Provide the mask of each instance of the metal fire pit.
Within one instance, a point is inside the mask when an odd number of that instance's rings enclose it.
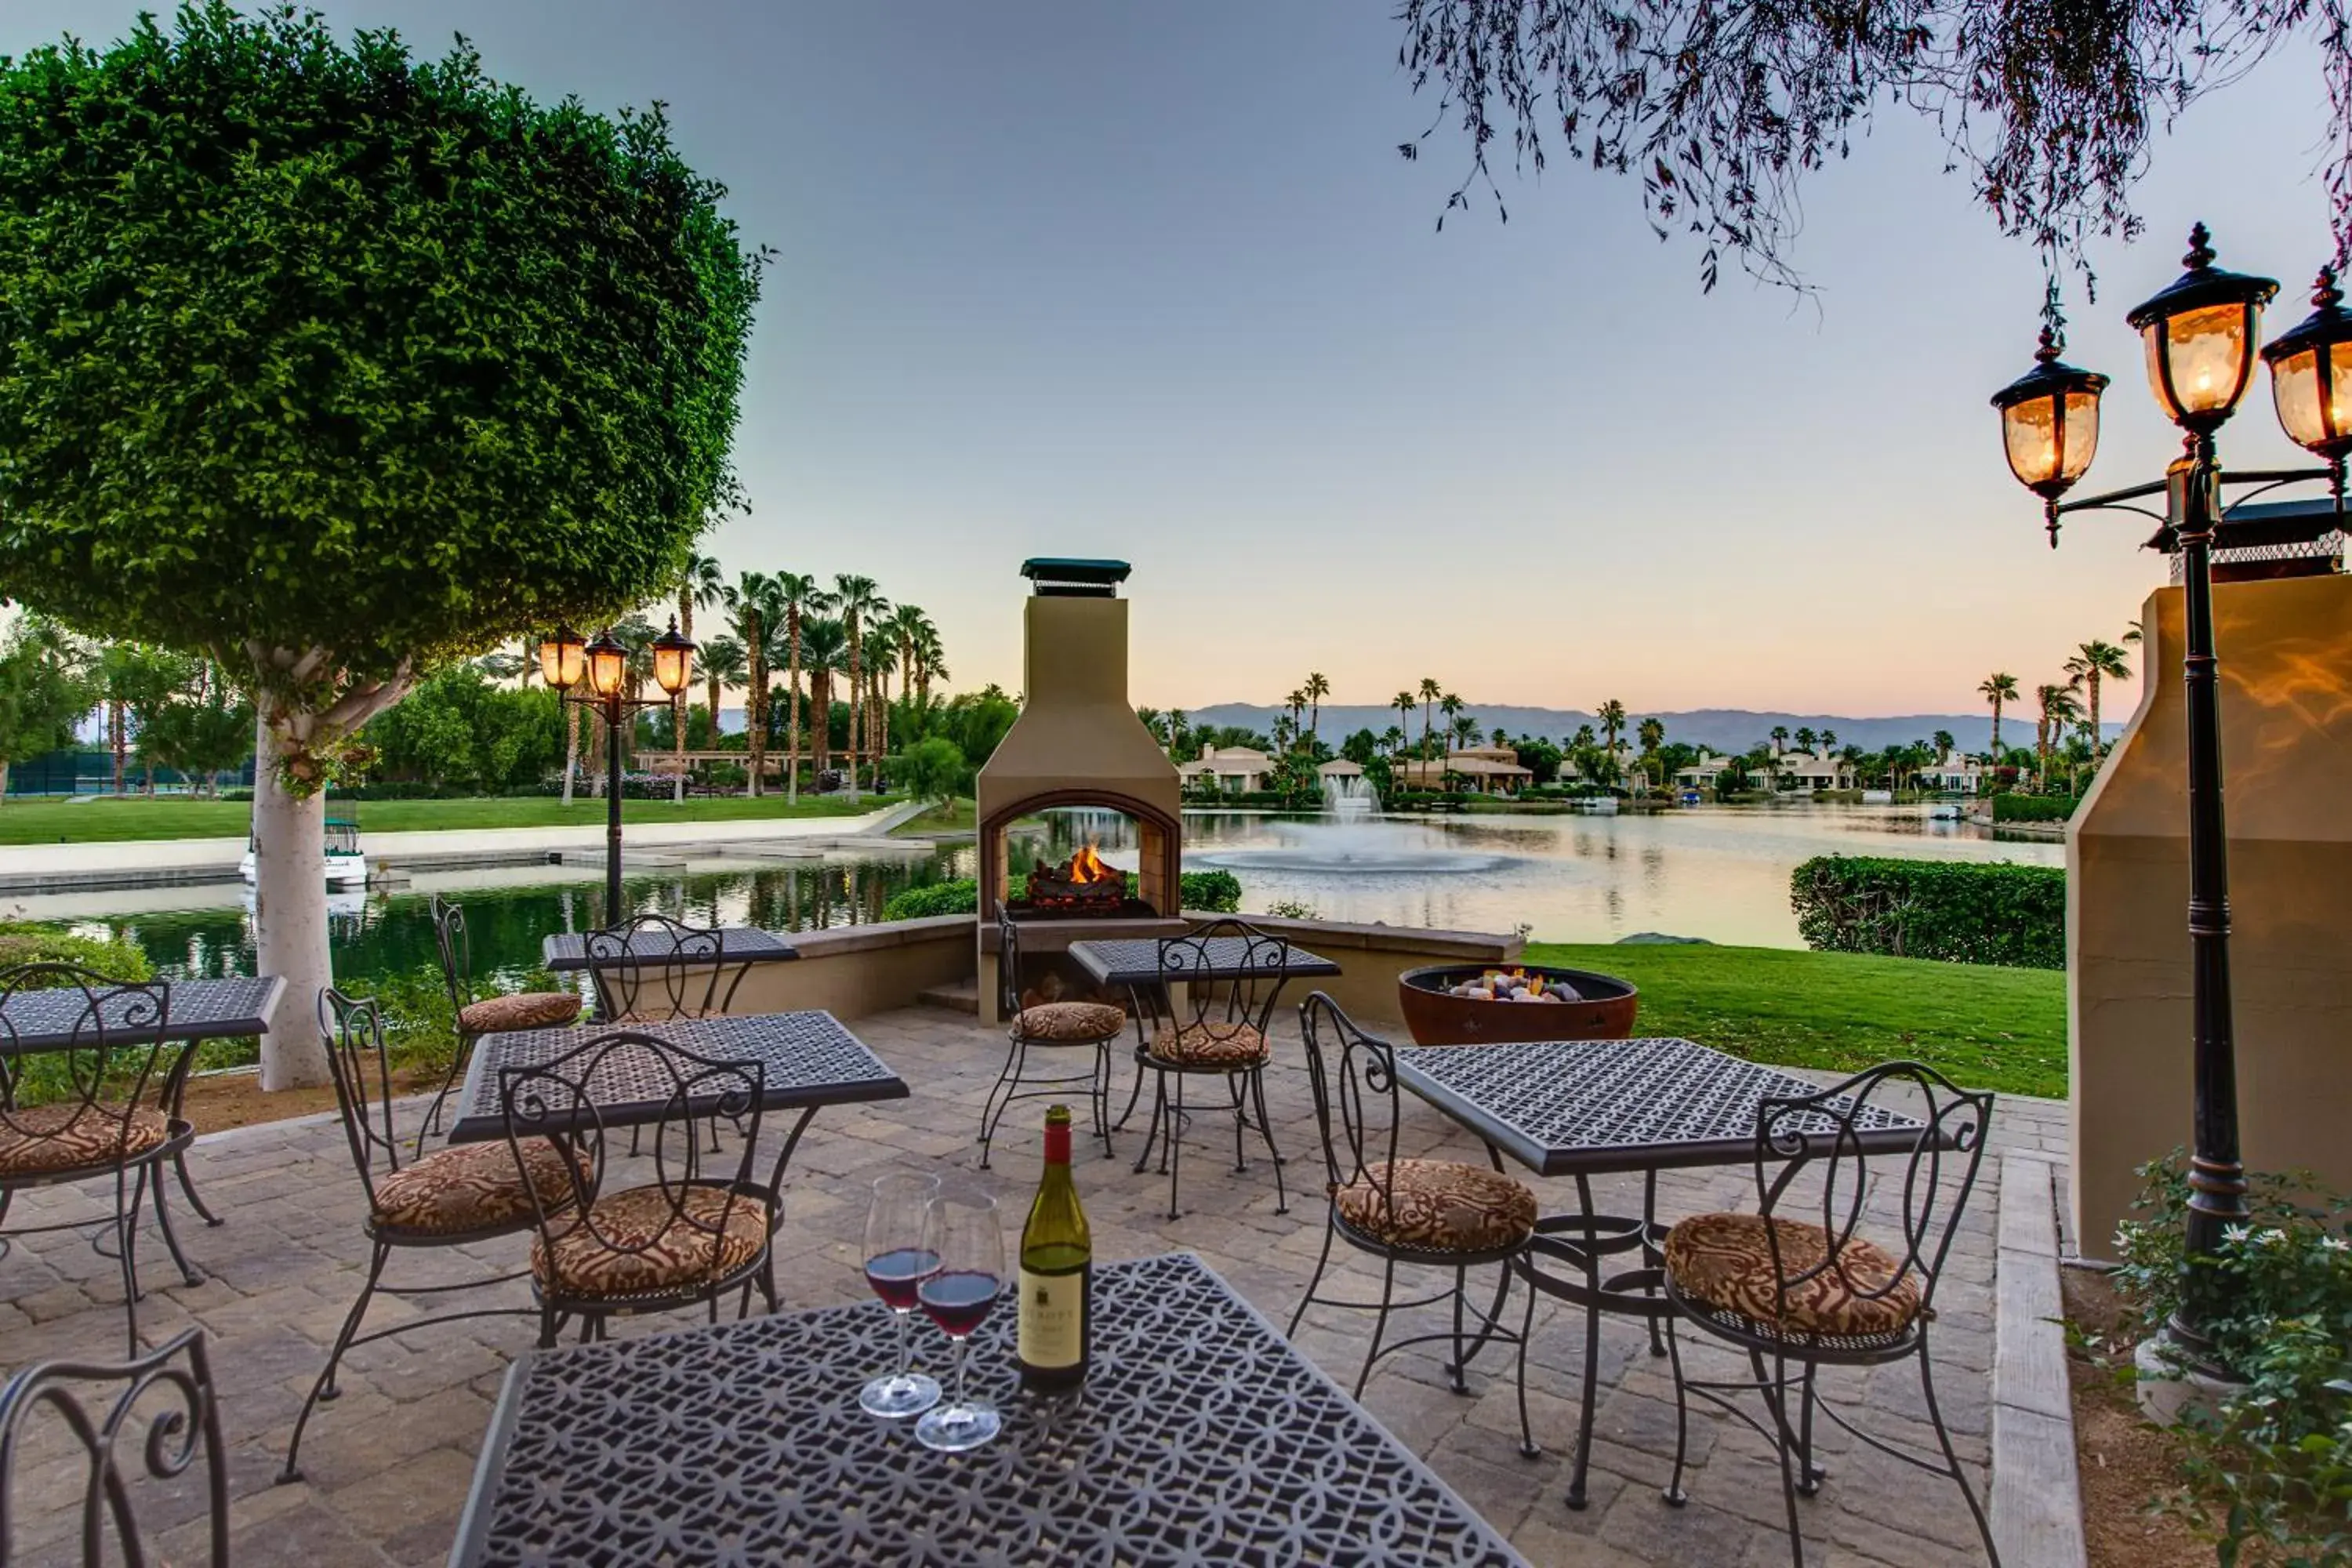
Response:
[[[1637,988],[1622,979],[1593,972],[1534,965],[1458,964],[1416,968],[1399,976],[1399,1005],[1416,1043],[1423,1046],[1474,1044],[1499,1041],[1538,1041],[1625,1038],[1631,1037],[1638,1008]],[[1461,997],[1447,994],[1450,986],[1499,969],[1511,969],[1571,988],[1578,999],[1556,1004],[1525,1003]]]

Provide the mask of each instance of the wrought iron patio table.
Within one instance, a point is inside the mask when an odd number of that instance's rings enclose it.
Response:
[[[1584,1507],[1596,1390],[1600,1314],[1612,1312],[1641,1318],[1651,1324],[1654,1353],[1664,1353],[1656,1326],[1673,1311],[1663,1292],[1663,1227],[1655,1218],[1655,1177],[1661,1170],[1749,1163],[1754,1159],[1758,1110],[1764,1099],[1813,1095],[1819,1085],[1682,1038],[1513,1042],[1395,1049],[1398,1082],[1483,1140],[1497,1171],[1505,1154],[1540,1175],[1575,1179],[1580,1212],[1539,1218],[1531,1246],[1511,1266],[1531,1286],[1586,1310],[1580,1426],[1567,1502],[1572,1510]],[[1859,1122],[1859,1153],[1902,1152],[1916,1147],[1923,1124],[1882,1108],[1867,1107]],[[1590,1177],[1638,1173],[1645,1181],[1641,1216],[1603,1215],[1595,1210]],[[1637,1253],[1639,1267],[1604,1275],[1603,1259]],[[1547,1261],[1566,1266],[1568,1274],[1546,1269]]]
[[[665,1021],[626,1026],[629,1029],[713,1059],[760,1060],[763,1069],[762,1109],[800,1110],[774,1162],[769,1190],[778,1192],[792,1154],[815,1112],[825,1106],[907,1099],[908,1086],[831,1014],[814,1010]],[[452,1144],[505,1137],[499,1069],[542,1064],[605,1031],[588,1026],[488,1034],[477,1042],[448,1139]],[[594,1125],[607,1129],[659,1123],[670,1109],[675,1080],[667,1071],[631,1072],[635,1051],[611,1054],[591,1084]],[[688,1101],[692,1120],[707,1117],[720,1109],[715,1100]]]
[[[1524,1562],[1476,1513],[1194,1256],[1173,1254],[1097,1268],[1090,1375],[1079,1393],[1042,1398],[1021,1393],[1011,1352],[1014,1313],[998,1310],[971,1342],[971,1382],[1004,1415],[1001,1436],[971,1452],[940,1456],[917,1443],[908,1425],[868,1417],[856,1405],[860,1377],[896,1353],[892,1317],[879,1303],[779,1314],[626,1341],[523,1354],[509,1371],[450,1558],[453,1568],[532,1564],[875,1563],[1202,1564],[1236,1563],[1509,1565]]]
[[[793,945],[775,934],[757,928],[732,927],[718,929],[714,933],[719,940],[719,963],[751,964],[797,960],[801,955]],[[589,967],[585,935],[578,933],[555,933],[543,938],[542,961],[545,968],[559,973],[585,971]],[[667,963],[676,952],[675,940],[649,929],[632,932],[626,940],[631,957],[645,963]]]

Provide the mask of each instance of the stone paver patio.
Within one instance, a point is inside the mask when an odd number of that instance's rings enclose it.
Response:
[[[536,1332],[524,1317],[482,1319],[362,1347],[344,1363],[341,1398],[320,1406],[305,1438],[303,1483],[274,1484],[296,1414],[362,1279],[363,1205],[339,1124],[316,1118],[221,1134],[199,1142],[190,1160],[200,1191],[228,1223],[208,1230],[179,1210],[183,1237],[205,1282],[183,1286],[152,1230],[142,1241],[142,1329],[151,1345],[195,1322],[211,1331],[231,1466],[236,1560],[247,1567],[445,1563],[507,1363]],[[1605,1322],[1590,1508],[1564,1506],[1582,1338],[1580,1313],[1539,1306],[1528,1394],[1542,1458],[1521,1458],[1507,1355],[1490,1350],[1455,1396],[1432,1348],[1387,1360],[1364,1395],[1370,1409],[1537,1563],[1736,1568],[1788,1562],[1777,1466],[1760,1437],[1695,1401],[1686,1508],[1660,1501],[1674,1445],[1672,1382],[1636,1323]],[[1014,1107],[991,1173],[976,1171],[978,1110],[1003,1061],[1001,1036],[952,1013],[911,1009],[858,1020],[852,1027],[914,1088],[910,1100],[820,1111],[794,1159],[776,1272],[787,1310],[866,1300],[858,1256],[868,1179],[909,1165],[974,1177],[1003,1198],[1014,1226],[1036,1176],[1039,1101]],[[1280,1326],[1289,1319],[1324,1237],[1320,1160],[1301,1047],[1288,1033],[1266,1078],[1270,1107],[1288,1160],[1291,1213],[1276,1215],[1271,1168],[1232,1173],[1230,1122],[1197,1112],[1184,1165],[1184,1217],[1166,1220],[1166,1178],[1132,1173],[1141,1112],[1110,1163],[1081,1143],[1078,1178],[1102,1260],[1186,1248],[1199,1253]],[[1809,1563],[1918,1568],[1983,1563],[1981,1545],[1956,1488],[1862,1447],[1830,1426],[1820,1441],[1832,1476],[1804,1510]],[[1938,1390],[1955,1440],[1982,1489],[1988,1448],[1999,1151],[2063,1156],[2063,1105],[2009,1099],[1996,1110],[1993,1146],[1938,1296],[1935,1342]],[[118,1267],[70,1234],[18,1239],[0,1260],[0,1373],[56,1355],[119,1361],[124,1350]],[[1823,1373],[1823,1392],[1874,1431],[1932,1450],[1915,1370]],[[62,1559],[74,1522],[71,1477],[53,1465],[20,1476],[18,1552],[27,1563]],[[394,1259],[418,1283],[489,1277],[522,1266],[529,1238]],[[1317,1310],[1297,1342],[1346,1385],[1353,1383],[1371,1315]],[[1754,1204],[1745,1169],[1663,1174],[1661,1216]],[[1483,1150],[1434,1110],[1407,1098],[1405,1151],[1484,1162]],[[28,1224],[102,1211],[95,1191],[64,1190],[21,1198],[10,1220]],[[1685,1355],[1697,1375],[1738,1365],[1690,1334]],[[1631,1213],[1640,1202],[1635,1183],[1599,1182],[1601,1206]],[[701,1321],[686,1314],[622,1321],[615,1334],[656,1332]],[[1573,1207],[1573,1184],[1532,1180],[1547,1211]],[[184,1523],[163,1537],[175,1560],[196,1560],[200,1542]],[[527,1287],[515,1281],[467,1303],[527,1305]],[[142,1516],[169,1528],[186,1498],[171,1497]],[[415,1310],[380,1295],[371,1328]],[[1342,1280],[1376,1288],[1378,1274],[1355,1263]],[[937,1361],[944,1342],[919,1333]]]

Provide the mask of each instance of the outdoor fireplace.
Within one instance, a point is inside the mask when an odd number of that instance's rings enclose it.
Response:
[[[1129,705],[1128,694],[1128,603],[1116,595],[1130,568],[1115,561],[1039,559],[1024,563],[1021,572],[1034,585],[1025,605],[1025,657],[1023,712],[977,777],[981,997],[992,1008],[996,992],[997,920],[1005,913],[1023,922],[1024,963],[1057,957],[1070,942],[1092,937],[1151,936],[1180,933],[1181,807],[1177,770]],[[1013,897],[1007,837],[1024,817],[1058,807],[1088,807],[1118,813],[1134,825],[1138,868],[1131,874],[1107,864],[1088,843],[1064,863],[1033,869],[1024,896]]]

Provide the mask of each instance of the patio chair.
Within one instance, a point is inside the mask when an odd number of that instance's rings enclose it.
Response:
[[[1226,979],[1168,980],[1152,994],[1151,1034],[1137,1049],[1139,1070],[1155,1074],[1153,1114],[1135,1171],[1147,1169],[1155,1140],[1161,1149],[1161,1171],[1171,1178],[1169,1218],[1178,1219],[1182,1130],[1186,1121],[1185,1084],[1191,1078],[1221,1077],[1229,1094],[1234,1121],[1235,1173],[1247,1173],[1244,1134],[1255,1130],[1273,1161],[1277,1191],[1276,1215],[1288,1213],[1281,1157],[1272,1135],[1265,1103],[1263,1072],[1273,1056],[1268,1026],[1286,963],[1289,943],[1230,918],[1210,921],[1187,936],[1161,939],[1159,966],[1163,975],[1208,969],[1212,942],[1238,940],[1245,943],[1243,960]]]
[[[1400,1096],[1391,1044],[1360,1028],[1327,994],[1318,990],[1300,1006],[1300,1019],[1327,1175],[1327,1233],[1318,1264],[1286,1332],[1294,1336],[1310,1304],[1378,1312],[1353,1393],[1360,1399],[1374,1365],[1382,1357],[1413,1346],[1450,1341],[1449,1375],[1455,1394],[1467,1394],[1466,1366],[1491,1339],[1517,1348],[1517,1380],[1523,1455],[1536,1458],[1526,1399],[1526,1351],[1537,1293],[1530,1286],[1517,1330],[1502,1323],[1516,1260],[1525,1253],[1538,1219],[1538,1203],[1532,1189],[1501,1172],[1461,1162],[1400,1156]],[[1377,1303],[1318,1296],[1337,1238],[1381,1261],[1383,1277]],[[1451,1303],[1452,1328],[1383,1343],[1391,1312]],[[1399,1264],[1451,1271],[1451,1288],[1402,1303],[1393,1299]],[[1490,1267],[1498,1272],[1493,1301],[1484,1309],[1467,1300],[1469,1271]]]
[[[577,1158],[564,1166],[566,1189],[552,1203],[533,1193],[537,1235],[531,1252],[532,1289],[541,1307],[541,1347],[551,1347],[569,1318],[582,1319],[582,1342],[604,1338],[611,1318],[707,1303],[715,1323],[721,1297],[740,1287],[744,1316],[755,1286],[772,1311],[777,1301],[770,1241],[782,1215],[773,1192],[752,1178],[765,1078],[762,1062],[709,1059],[647,1034],[625,1029],[599,1036],[541,1065],[500,1068],[499,1087],[509,1146],[520,1161],[534,1146],[568,1151]],[[611,1150],[597,1094],[619,1084],[632,1102],[662,1107],[650,1121],[654,1181],[607,1193]],[[743,1132],[734,1168],[706,1175],[698,1121],[724,1116]]]
[[[600,1023],[615,1026],[665,1022],[723,1015],[748,968],[744,963],[722,964],[723,935],[719,930],[693,926],[658,913],[646,911],[618,925],[588,933],[584,944],[587,966],[597,994]]]
[[[1125,1030],[1128,1019],[1124,1008],[1108,1003],[1055,1001],[1023,1007],[1018,924],[1008,914],[1000,914],[1000,1016],[1008,1020],[1006,1062],[984,1105],[981,1129],[982,1169],[989,1169],[993,1133],[1005,1110],[1016,1100],[1055,1097],[1055,1090],[1083,1084],[1106,1159],[1113,1154],[1108,1111],[1112,1065],[1111,1045]],[[1094,1058],[1087,1072],[1039,1077],[1028,1075],[1028,1053],[1033,1047],[1052,1052],[1090,1047]]]
[[[572,992],[530,992],[475,997],[470,962],[470,944],[463,906],[434,895],[429,905],[440,963],[452,1004],[457,1046],[451,1067],[418,1128],[414,1149],[421,1155],[425,1139],[437,1130],[444,1103],[465,1074],[475,1043],[484,1035],[506,1031],[568,1026],[579,1017],[582,998]]]
[[[227,1568],[230,1562],[226,1458],[203,1329],[192,1327],[154,1351],[121,1365],[50,1361],[28,1364],[0,1388],[0,1563],[15,1561],[14,1528],[21,1511],[14,1503],[18,1465],[28,1458],[26,1434],[44,1409],[76,1440],[86,1461],[77,1510],[81,1522],[79,1561],[84,1568],[101,1568],[110,1559],[139,1565],[148,1560],[131,1506],[131,1486],[142,1479],[173,1483],[202,1457],[212,1568]],[[74,1384],[122,1384],[110,1398],[85,1403]],[[58,1501],[57,1478],[45,1464],[44,1502]]]
[[[113,1213],[92,1237],[92,1247],[119,1261],[125,1294],[129,1354],[140,1354],[136,1240],[144,1196],[152,1188],[159,1229],[187,1285],[202,1282],[181,1249],[165,1200],[162,1167],[194,1142],[194,1126],[175,1112],[194,1049],[167,1040],[170,989],[168,982],[122,983],[69,964],[39,962],[0,973],[0,1222],[18,1191],[112,1177]],[[21,1053],[19,1026],[5,1016],[10,999],[37,992],[39,1009],[68,1043],[64,1048]],[[84,1229],[90,1221],[74,1220],[19,1229],[15,1236]],[[152,1037],[147,1044],[127,1043],[132,1033]],[[109,1230],[114,1237],[113,1254],[103,1246]]]
[[[532,1308],[483,1308],[399,1321],[371,1333],[360,1332],[372,1300],[380,1291],[400,1297],[434,1296],[495,1286],[524,1277],[528,1269],[454,1283],[408,1285],[382,1279],[395,1250],[449,1247],[529,1231],[535,1222],[534,1200],[558,1209],[572,1190],[561,1155],[543,1145],[528,1150],[521,1163],[503,1141],[452,1145],[402,1162],[380,1007],[373,998],[352,998],[330,986],[320,991],[317,1009],[347,1145],[370,1209],[362,1227],[372,1249],[363,1284],[297,1418],[279,1482],[299,1479],[299,1447],[315,1405],[339,1397],[336,1377],[341,1361],[352,1350],[386,1337],[485,1316],[536,1316]]]
[[[1804,1563],[1799,1499],[1813,1497],[1827,1473],[1814,1459],[1813,1427],[1816,1409],[1851,1435],[1888,1456],[1957,1481],[1995,1568],[2000,1563],[1986,1517],[1956,1453],[1937,1401],[1928,1350],[1935,1289],[1983,1159],[1993,1095],[1960,1089],[1932,1068],[1898,1061],[1870,1069],[1812,1095],[1764,1100],[1759,1107],[1754,1153],[1759,1212],[1702,1214],[1675,1224],[1664,1244],[1666,1292],[1676,1311],[1666,1326],[1676,1390],[1677,1450],[1664,1500],[1681,1506],[1689,1393],[1696,1393],[1755,1428],[1778,1452],[1793,1563]],[[1816,1373],[1822,1365],[1869,1367],[1917,1359],[1925,1405],[1942,1454],[1941,1464],[1863,1432],[1816,1394]],[[1746,1353],[1752,1377],[1736,1382],[1697,1380],[1685,1375],[1676,1326],[1684,1321]],[[1884,1169],[1868,1170],[1862,1139],[1882,1110],[1914,1117],[1924,1124],[1906,1148],[1884,1156]],[[1859,1234],[1866,1200],[1874,1190],[1893,1200],[1885,1246]],[[1744,1393],[1759,1394],[1766,1419],[1759,1420],[1734,1399]],[[1792,1196],[1798,1176],[1819,1181],[1818,1195]]]

